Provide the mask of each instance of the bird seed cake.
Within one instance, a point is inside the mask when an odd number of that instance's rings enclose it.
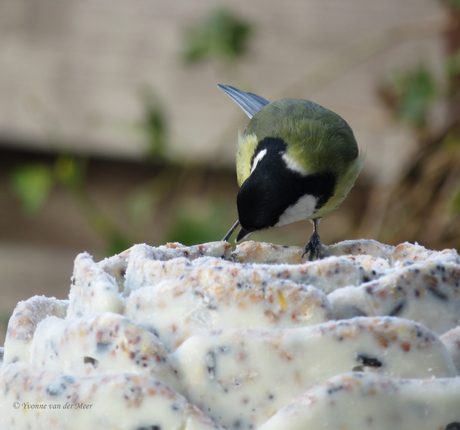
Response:
[[[0,375],[0,429],[176,430],[234,429],[239,430],[460,430],[460,259],[456,250],[432,251],[416,244],[406,243],[393,247],[369,240],[342,242],[323,249],[324,258],[312,262],[302,259],[303,249],[248,241],[233,249],[226,241],[189,246],[173,243],[158,247],[136,245],[122,253],[96,263],[87,252],[76,257],[68,301],[38,296],[18,303],[8,323]]]

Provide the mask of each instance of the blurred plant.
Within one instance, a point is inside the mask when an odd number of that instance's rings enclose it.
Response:
[[[434,248],[453,247],[460,247],[460,224],[457,219],[460,212],[460,1],[451,0],[442,2],[448,9],[449,24],[444,34],[445,52],[444,68],[445,72],[443,79],[436,79],[435,73],[423,64],[412,70],[400,72],[378,89],[378,93],[396,120],[407,124],[416,132],[418,148],[391,189],[386,192],[380,188],[375,189],[371,199],[373,208],[368,208],[367,221],[370,235],[388,243],[398,243],[402,241],[420,241],[426,246]],[[442,125],[431,120],[431,111],[436,103],[445,107],[447,114]]]
[[[144,108],[144,116],[141,125],[147,144],[147,148],[146,155],[150,158],[156,160],[165,160],[166,154],[168,135],[167,116],[164,107],[159,98],[155,93],[152,88],[148,86],[144,86],[141,91],[141,98]]]
[[[131,243],[128,239],[105,212],[98,207],[89,196],[85,180],[87,161],[66,155],[56,157],[54,164],[31,164],[19,166],[12,170],[11,179],[12,189],[20,201],[25,213],[29,215],[35,215],[39,213],[54,187],[63,186],[70,192],[80,210],[84,215],[88,223],[94,231],[105,239],[106,245],[106,253],[110,255],[126,249]]]
[[[392,111],[395,118],[407,124],[419,133],[423,135],[428,124],[428,116],[437,95],[438,88],[432,73],[426,66],[422,64],[413,70],[403,71],[397,71],[388,83],[381,85],[378,89],[380,97],[384,100],[388,108]]]
[[[226,8],[219,8],[211,11],[200,23],[187,29],[184,36],[184,47],[183,58],[186,63],[192,64],[202,62],[209,60],[217,62],[231,63],[237,61],[247,52],[248,48],[249,37],[252,31],[251,25],[246,21],[238,17]]]
[[[12,172],[11,181],[13,191],[19,198],[26,214],[31,215],[37,214],[41,209],[49,194],[53,185],[54,178],[51,170],[47,165],[39,164],[34,164],[32,165],[23,165],[18,167]]]

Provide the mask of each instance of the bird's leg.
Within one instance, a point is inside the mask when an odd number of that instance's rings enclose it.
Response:
[[[307,254],[309,254],[309,261],[313,261],[314,258],[317,259],[320,257],[320,253],[321,245],[320,237],[318,233],[318,224],[321,218],[317,218],[312,221],[314,225],[314,230],[307,243],[302,254],[302,258]]]
[[[240,223],[238,219],[228,232],[224,237],[222,240],[223,241],[228,241],[233,232],[236,230]]]

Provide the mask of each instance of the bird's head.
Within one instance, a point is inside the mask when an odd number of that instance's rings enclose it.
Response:
[[[358,149],[352,131],[343,119],[334,113],[312,102],[298,99],[282,99],[265,106],[253,116],[240,140],[237,162],[237,170],[240,189],[237,199],[239,219],[245,233],[286,224],[306,218],[314,218],[315,214],[334,194],[337,184],[346,173],[349,166],[358,156]],[[244,231],[238,237],[244,237]]]

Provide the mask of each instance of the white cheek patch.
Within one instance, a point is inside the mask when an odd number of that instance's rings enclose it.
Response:
[[[251,174],[255,169],[257,165],[263,158],[266,154],[267,153],[267,149],[264,149],[260,151],[254,159],[250,173]]]
[[[294,171],[301,174],[301,175],[306,176],[308,172],[298,163],[293,159],[285,152],[284,152],[281,157],[284,161],[286,165],[286,167],[292,171]]]
[[[317,198],[311,195],[305,195],[299,199],[296,203],[288,207],[285,211],[281,216],[276,226],[280,226],[308,218],[315,212],[315,208],[317,203]]]

